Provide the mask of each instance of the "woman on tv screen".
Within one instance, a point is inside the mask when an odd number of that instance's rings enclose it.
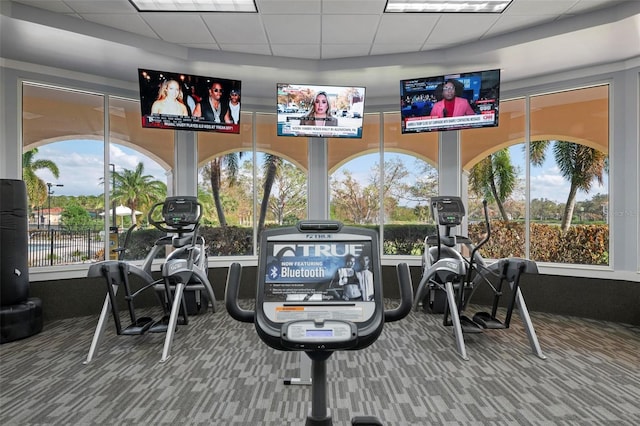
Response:
[[[175,80],[165,80],[161,85],[159,91],[158,96],[151,109],[151,114],[176,115],[185,116],[189,115],[187,108],[183,100],[183,93],[178,82]]]
[[[320,90],[315,96],[310,111],[300,119],[300,125],[325,126],[338,126],[338,119],[332,115],[328,97],[326,92]]]
[[[475,115],[475,112],[466,98],[462,97],[462,91],[463,87],[456,79],[447,79],[442,88],[442,99],[435,103],[431,111],[431,116],[435,116],[440,118],[447,117],[454,117],[470,115]]]

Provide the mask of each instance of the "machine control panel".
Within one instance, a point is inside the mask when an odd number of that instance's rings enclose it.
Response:
[[[291,349],[300,350],[327,350],[346,349],[355,345],[358,339],[357,328],[355,324],[349,321],[335,320],[313,321],[315,320],[301,320],[297,321],[293,321],[283,324],[281,331],[281,340],[283,345]]]
[[[168,197],[164,204],[162,213],[165,221],[168,225],[179,225],[194,224],[198,222],[200,216],[199,205],[195,197]]]
[[[434,214],[440,225],[451,226],[456,226],[461,224],[465,211],[462,201],[459,197],[432,197],[431,201]]]

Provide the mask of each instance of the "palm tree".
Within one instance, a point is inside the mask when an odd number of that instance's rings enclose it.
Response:
[[[512,165],[508,148],[505,148],[490,155],[475,165],[470,171],[469,180],[470,189],[479,196],[484,198],[489,202],[495,202],[497,205],[503,220],[508,221],[509,219],[504,207],[504,203],[516,188],[517,180],[517,169]]]
[[[49,170],[56,179],[59,178],[59,171],[58,167],[53,161],[44,159],[34,159],[35,156],[38,152],[38,148],[23,152],[22,159],[23,179],[26,185],[27,193],[31,208],[44,205],[48,193],[46,184],[41,178],[37,176],[36,171],[45,169]]]
[[[258,235],[260,235],[264,228],[267,213],[269,205],[269,200],[274,181],[279,172],[283,163],[282,158],[271,154],[265,154],[265,160],[263,166],[264,173],[263,194],[260,209],[258,227]]]
[[[116,187],[114,191],[114,200],[130,208],[132,224],[136,224],[136,220],[135,211],[144,207],[148,207],[155,202],[166,198],[166,184],[158,180],[154,180],[153,176],[149,175],[144,175],[144,166],[142,162],[139,162],[134,170],[123,169],[123,172],[114,172],[114,176],[116,183]]]
[[[213,199],[212,194],[208,192],[206,188],[201,185],[198,185],[197,192],[197,197],[198,201],[202,206],[203,211],[202,222],[205,223],[211,223],[211,218],[208,213],[214,210]]]
[[[221,227],[226,227],[227,223],[220,195],[222,176],[222,172],[223,166],[225,166],[227,177],[229,180],[229,185],[234,185],[237,179],[239,168],[239,162],[243,155],[242,151],[235,153],[230,153],[223,156],[212,159],[203,169],[203,176],[209,179],[212,188],[213,198],[219,222]]]
[[[566,141],[555,141],[553,148],[554,157],[562,176],[570,182],[570,188],[561,223],[561,232],[565,232],[570,228],[578,190],[587,192],[591,189],[594,178],[602,185],[603,178],[608,166],[608,159],[606,154],[596,149],[587,146]],[[546,148],[551,141],[536,141],[530,143],[530,158],[533,165],[540,165],[544,162]]]

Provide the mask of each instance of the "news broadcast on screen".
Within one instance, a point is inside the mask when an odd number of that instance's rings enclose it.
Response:
[[[326,86],[299,84],[277,83],[277,136],[351,138],[362,138],[365,93],[365,87],[341,86]]]
[[[412,133],[436,131],[459,130],[490,127],[498,126],[499,109],[500,69],[442,75],[404,80],[400,82],[402,133]]]
[[[215,132],[236,134],[240,132],[241,100],[241,82],[237,80],[172,72],[143,69],[138,69],[138,73],[142,122],[142,127],[147,128]]]

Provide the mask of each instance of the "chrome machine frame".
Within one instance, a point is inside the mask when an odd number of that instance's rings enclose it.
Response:
[[[464,337],[464,333],[480,333],[486,329],[504,329],[509,328],[512,311],[516,305],[521,318],[533,352],[538,358],[547,359],[541,349],[519,284],[522,273],[537,274],[538,270],[534,261],[518,258],[503,258],[488,266],[477,251],[490,239],[490,226],[486,200],[484,204],[484,211],[487,235],[478,245],[474,245],[468,237],[451,234],[451,230],[462,223],[465,212],[461,197],[432,197],[431,202],[432,213],[437,222],[437,235],[425,237],[423,260],[423,275],[416,291],[414,306],[427,310],[432,307],[438,291],[443,291],[445,296],[443,324],[453,327],[455,342],[458,353],[462,359],[468,360]],[[479,312],[471,319],[463,314],[473,293],[481,284],[488,284],[494,292],[494,298],[491,313]],[[500,322],[496,317],[500,298],[503,294],[502,289],[505,282],[509,284],[511,295],[507,309],[505,320]],[[445,235],[440,235],[440,225],[445,227]],[[468,257],[463,256],[463,252],[469,253]],[[499,279],[496,285],[491,282]]]
[[[184,297],[185,289],[194,290],[199,297],[203,292],[208,306],[202,306],[205,310],[209,306],[216,312],[216,299],[207,275],[208,267],[205,240],[198,234],[199,222],[202,215],[202,207],[195,197],[168,197],[164,202],[156,203],[151,209],[148,216],[149,223],[169,235],[158,239],[144,260],[141,268],[123,260],[101,262],[90,267],[87,277],[104,277],[107,283],[107,292],[85,364],[90,363],[96,355],[104,334],[110,310],[115,320],[117,334],[138,335],[148,332],[166,332],[160,363],[165,362],[170,356],[173,341],[179,318],[182,314],[183,319],[182,324],[188,324],[187,309]],[[163,318],[155,322],[149,317],[136,318],[133,308],[133,299],[144,290],[154,288],[165,313]],[[126,293],[125,298],[129,305],[132,324],[123,330],[121,326],[115,297],[119,287],[123,287]],[[162,278],[158,280],[152,278],[151,267],[156,255],[170,245],[175,249],[166,257],[161,269]],[[129,287],[129,276],[134,276],[146,283],[141,288],[132,294]],[[156,210],[162,206],[162,222],[155,219]],[[125,249],[116,249],[122,254]]]

